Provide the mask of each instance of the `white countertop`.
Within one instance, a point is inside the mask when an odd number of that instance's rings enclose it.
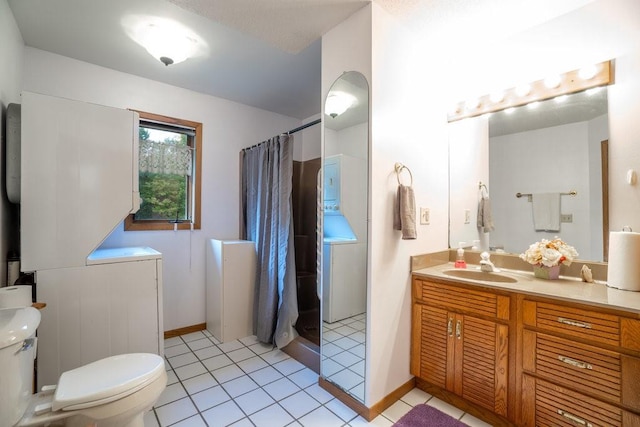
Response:
[[[557,280],[547,280],[535,278],[532,272],[516,270],[501,269],[497,274],[512,277],[518,281],[512,283],[496,282],[455,277],[444,274],[445,270],[455,270],[452,262],[415,270],[411,273],[424,278],[435,278],[455,282],[481,286],[485,287],[517,292],[534,296],[555,298],[567,301],[629,311],[640,314],[640,292],[629,291],[612,288],[601,282],[589,283],[583,282],[578,278],[562,276]],[[480,269],[478,265],[468,265],[467,270]]]
[[[106,264],[110,263],[127,262],[140,261],[154,259],[159,259],[163,258],[161,253],[149,247],[121,247],[119,248],[98,248],[87,257],[87,265]]]

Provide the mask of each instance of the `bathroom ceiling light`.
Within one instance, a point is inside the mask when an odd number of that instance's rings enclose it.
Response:
[[[475,110],[476,109],[480,107],[480,102],[479,98],[472,98],[465,101],[465,108],[469,111]]]
[[[354,105],[356,101],[355,97],[347,93],[343,92],[331,92],[328,96],[325,103],[325,113],[333,118],[334,118],[342,114],[348,109]]]
[[[189,58],[206,55],[208,48],[206,42],[191,30],[175,21],[163,18],[133,15],[129,15],[123,19],[122,24],[130,38],[145,48],[147,52],[166,66],[182,62]]]
[[[561,96],[594,88],[613,84],[612,61],[606,61],[599,64],[579,70],[570,71],[563,74],[505,90],[502,97],[491,94],[480,97],[477,102],[458,102],[453,110],[448,115],[448,121],[452,122],[466,118],[478,116],[493,112],[554,98],[558,102],[562,102]],[[536,108],[534,103],[530,108]]]
[[[505,94],[504,91],[494,91],[496,92],[492,92],[489,96],[489,100],[490,98],[491,102],[498,103],[502,102],[504,99]]]

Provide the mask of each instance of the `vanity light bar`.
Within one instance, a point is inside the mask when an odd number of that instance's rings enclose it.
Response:
[[[448,123],[466,118],[473,117],[497,111],[524,105],[534,102],[554,98],[558,96],[583,91],[587,89],[613,84],[612,61],[610,60],[594,65],[595,74],[581,78],[581,70],[574,70],[558,76],[560,83],[553,87],[549,83],[547,78],[533,82],[528,85],[529,91],[524,91],[523,85],[505,90],[502,99],[494,94],[481,96],[471,107],[467,102],[459,102],[455,107],[455,111],[448,114]]]

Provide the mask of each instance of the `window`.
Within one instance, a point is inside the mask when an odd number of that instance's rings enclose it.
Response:
[[[137,213],[128,216],[125,221],[125,231],[159,230],[190,229],[193,222],[193,229],[200,229],[200,191],[202,132],[202,124],[200,123],[142,112],[138,112],[140,116],[139,131],[139,183],[141,206]]]

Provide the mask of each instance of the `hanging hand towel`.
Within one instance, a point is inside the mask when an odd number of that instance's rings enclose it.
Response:
[[[491,205],[490,198],[483,196],[480,200],[478,205],[477,220],[477,226],[482,232],[486,233],[494,230],[494,226],[492,218]]]
[[[394,230],[402,230],[402,240],[417,239],[415,209],[415,198],[413,188],[409,186],[399,185],[395,202],[394,211]]]
[[[534,227],[536,231],[560,231],[560,193],[539,193],[537,194],[532,194],[532,203]]]

